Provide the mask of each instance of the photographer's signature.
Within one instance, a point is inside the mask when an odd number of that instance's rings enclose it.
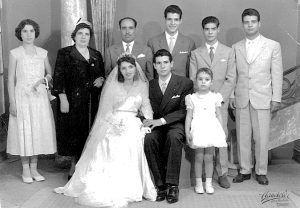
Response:
[[[280,206],[288,205],[290,199],[289,198],[289,194],[287,190],[280,192],[274,192],[266,191],[265,193],[261,194],[260,193],[261,199],[261,203],[264,204],[268,202],[272,203],[275,202],[278,204],[276,205],[282,205]]]

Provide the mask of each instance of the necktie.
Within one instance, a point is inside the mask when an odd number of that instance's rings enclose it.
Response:
[[[212,63],[214,56],[214,52],[213,51],[214,47],[210,47],[210,50],[209,55]]]
[[[174,37],[171,36],[170,38],[169,47],[169,52],[172,53],[174,46]]]
[[[167,83],[163,82],[165,83],[162,83],[161,88],[162,94],[164,94],[167,87]]]
[[[130,44],[126,44],[126,51],[124,52],[129,53],[130,53],[130,47],[129,49]]]

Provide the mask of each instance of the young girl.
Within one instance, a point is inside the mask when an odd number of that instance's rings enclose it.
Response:
[[[7,152],[13,155],[20,155],[23,169],[22,178],[24,183],[32,183],[33,180],[40,181],[46,180],[37,170],[37,155],[42,154],[52,154],[56,152],[56,146],[54,122],[53,115],[46,88],[47,83],[51,80],[51,68],[47,56],[47,51],[34,45],[34,41],[39,35],[39,27],[37,23],[29,19],[22,20],[15,30],[15,34],[18,39],[22,41],[22,45],[10,51],[9,60],[8,78],[9,108],[10,115],[9,122],[7,148]]]
[[[195,84],[196,92],[191,95],[187,95],[185,99],[186,100],[187,112],[185,127],[186,136],[189,146],[195,150],[195,171],[196,181],[195,192],[201,194],[205,193],[202,184],[202,171],[203,159],[205,163],[206,182],[205,187],[206,193],[211,194],[215,193],[212,185],[213,163],[214,147],[225,147],[227,146],[225,138],[225,134],[222,128],[222,119],[220,110],[222,99],[221,94],[211,92],[210,89],[212,82],[213,75],[211,70],[207,68],[201,68],[197,71]]]

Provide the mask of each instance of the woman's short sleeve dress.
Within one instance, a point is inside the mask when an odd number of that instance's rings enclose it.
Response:
[[[17,117],[10,115],[9,122],[7,145],[7,152],[14,155],[29,156],[43,154],[52,154],[56,152],[56,142],[55,129],[52,109],[49,101],[46,88],[44,84],[39,85],[35,91],[33,87],[38,80],[42,79],[45,75],[45,66],[44,62],[47,55],[47,51],[39,47],[35,47],[37,53],[33,56],[26,55],[23,45],[10,51],[11,55],[17,60],[16,67],[15,99],[17,111]]]

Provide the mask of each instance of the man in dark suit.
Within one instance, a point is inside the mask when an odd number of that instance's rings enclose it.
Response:
[[[153,60],[154,66],[159,77],[150,81],[149,86],[149,98],[154,113],[153,120],[147,119],[143,120],[144,126],[151,127],[152,131],[151,133],[146,135],[144,143],[144,148],[147,159],[154,178],[155,184],[158,190],[157,201],[161,201],[167,198],[168,203],[174,203],[178,201],[179,190],[178,189],[181,161],[183,143],[185,139],[184,128],[184,123],[186,114],[185,95],[193,93],[193,82],[187,78],[173,74],[171,71],[173,63],[171,53],[164,49],[159,49],[154,55]]]
[[[165,49],[169,51],[172,55],[173,59],[173,69],[172,73],[180,76],[189,77],[189,64],[190,52],[195,49],[195,42],[190,38],[178,32],[179,27],[182,21],[182,10],[176,5],[170,5],[165,9],[164,14],[166,26],[166,30],[161,34],[150,39],[147,44],[152,50],[153,54],[160,49]]]
[[[118,57],[125,52],[130,53],[136,57],[136,61],[138,62],[149,81],[150,80],[153,79],[152,50],[148,47],[140,43],[135,40],[136,35],[136,31],[137,21],[130,17],[127,17],[120,19],[119,24],[122,41],[109,47],[106,51],[105,58],[105,72],[106,78],[115,66],[116,66]]]

